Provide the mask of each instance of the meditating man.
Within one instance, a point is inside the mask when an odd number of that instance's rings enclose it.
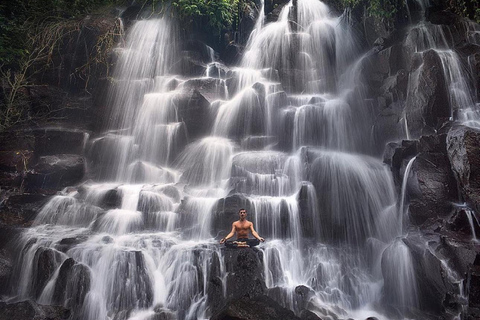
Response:
[[[253,223],[246,219],[247,213],[243,208],[239,210],[239,220],[234,222],[232,225],[232,229],[230,233],[220,241],[221,244],[225,243],[226,247],[252,247],[257,245],[261,242],[265,242],[264,238],[260,237],[254,229]],[[236,232],[237,236],[237,241],[226,241],[230,238],[233,237]],[[257,239],[248,239],[249,231],[251,231],[253,236]]]

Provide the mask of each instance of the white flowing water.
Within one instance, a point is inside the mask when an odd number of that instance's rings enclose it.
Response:
[[[321,317],[353,317],[366,315],[386,319],[381,303],[386,301],[406,316],[418,301],[409,250],[402,242],[402,220],[391,174],[381,161],[368,155],[373,153],[370,132],[372,114],[366,103],[360,72],[363,58],[345,17],[332,16],[328,7],[318,0],[297,0],[297,7],[291,2],[284,7],[277,22],[264,24],[263,6],[240,65],[227,73],[211,51],[202,77],[188,78],[180,76],[178,37],[172,24],[165,19],[137,21],[128,31],[124,47],[119,48],[114,84],[109,93],[110,123],[106,134],[89,141],[97,179],[53,198],[39,213],[32,228],[27,229],[18,243],[17,279],[18,284],[17,300],[32,297],[43,303],[59,303],[70,307],[78,319],[91,320],[116,319],[150,319],[159,313],[179,319],[203,319],[212,316],[209,294],[211,276],[220,278],[224,297],[227,291],[224,251],[215,239],[220,228],[225,235],[233,221],[226,221],[219,228],[217,220],[224,222],[222,204],[227,196],[240,195],[259,234],[268,240],[258,248],[263,251],[263,275],[269,294],[286,307],[300,313],[295,290],[301,284],[312,291],[307,308]],[[85,299],[74,299],[73,293],[59,294],[57,288],[64,277],[67,264],[73,264],[75,281],[84,283]],[[452,102],[465,114],[470,114],[462,95],[463,85],[454,71],[445,68]],[[195,135],[189,113],[200,107],[192,97],[199,92],[210,105],[194,123],[204,133]],[[422,36],[422,50],[431,42],[429,36]],[[452,64],[453,55],[445,54],[445,65]],[[405,186],[400,200],[401,214],[403,210]]]

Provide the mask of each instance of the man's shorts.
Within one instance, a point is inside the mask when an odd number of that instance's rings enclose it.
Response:
[[[244,238],[240,238],[236,240],[229,240],[225,242],[225,246],[229,248],[236,248],[251,247],[259,245],[260,241],[257,239],[250,239]]]

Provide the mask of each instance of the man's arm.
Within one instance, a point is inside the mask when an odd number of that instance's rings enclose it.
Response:
[[[254,230],[253,223],[251,223],[250,226],[250,231],[251,231],[253,236],[260,241],[263,242],[265,241],[264,238],[260,237],[256,231]]]
[[[220,244],[222,244],[228,239],[232,237],[235,233],[235,223],[232,224],[232,229],[230,233],[222,239],[221,238]]]

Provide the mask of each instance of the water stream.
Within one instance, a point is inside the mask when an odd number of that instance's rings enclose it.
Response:
[[[128,31],[124,46],[117,49],[119,58],[108,100],[111,107],[109,130],[89,142],[95,165],[95,179],[55,196],[39,213],[33,226],[26,231],[18,243],[19,258],[16,279],[20,285],[15,299],[35,298],[45,304],[60,302],[71,308],[78,319],[150,319],[159,310],[182,319],[202,319],[211,317],[206,277],[213,274],[225,280],[224,251],[218,243],[216,220],[224,221],[218,212],[220,200],[235,194],[243,196],[258,233],[268,240],[258,248],[263,251],[264,278],[267,286],[285,306],[299,313],[293,296],[296,286],[305,285],[314,291],[308,308],[322,318],[334,314],[342,318],[373,315],[386,320],[381,302],[391,303],[405,318],[418,303],[409,250],[401,240],[406,185],[402,187],[399,215],[396,192],[390,171],[373,154],[370,132],[372,114],[367,106],[359,73],[360,48],[346,20],[332,15],[325,4],[316,0],[299,0],[295,11],[292,2],[284,7],[277,22],[265,24],[263,10],[250,37],[243,59],[227,76],[211,51],[203,76],[190,78],[179,75],[180,42],[173,23],[164,18],[136,21]],[[451,102],[467,122],[473,110],[452,52],[439,50],[449,84]],[[59,296],[55,290],[62,266],[73,258],[78,271],[72,278],[90,276],[85,299],[80,301],[69,293]],[[204,134],[195,134],[188,113],[200,105],[190,104],[197,84],[208,86],[208,107],[201,111],[204,117],[192,121]],[[49,267],[47,279],[36,279],[37,261],[53,256],[54,265]],[[233,221],[227,221],[220,228],[226,233]],[[404,183],[407,179],[413,159],[407,166]],[[293,11],[297,13],[294,25],[290,21]],[[425,34],[423,42],[430,42],[429,34]],[[224,296],[229,289],[223,280]]]

